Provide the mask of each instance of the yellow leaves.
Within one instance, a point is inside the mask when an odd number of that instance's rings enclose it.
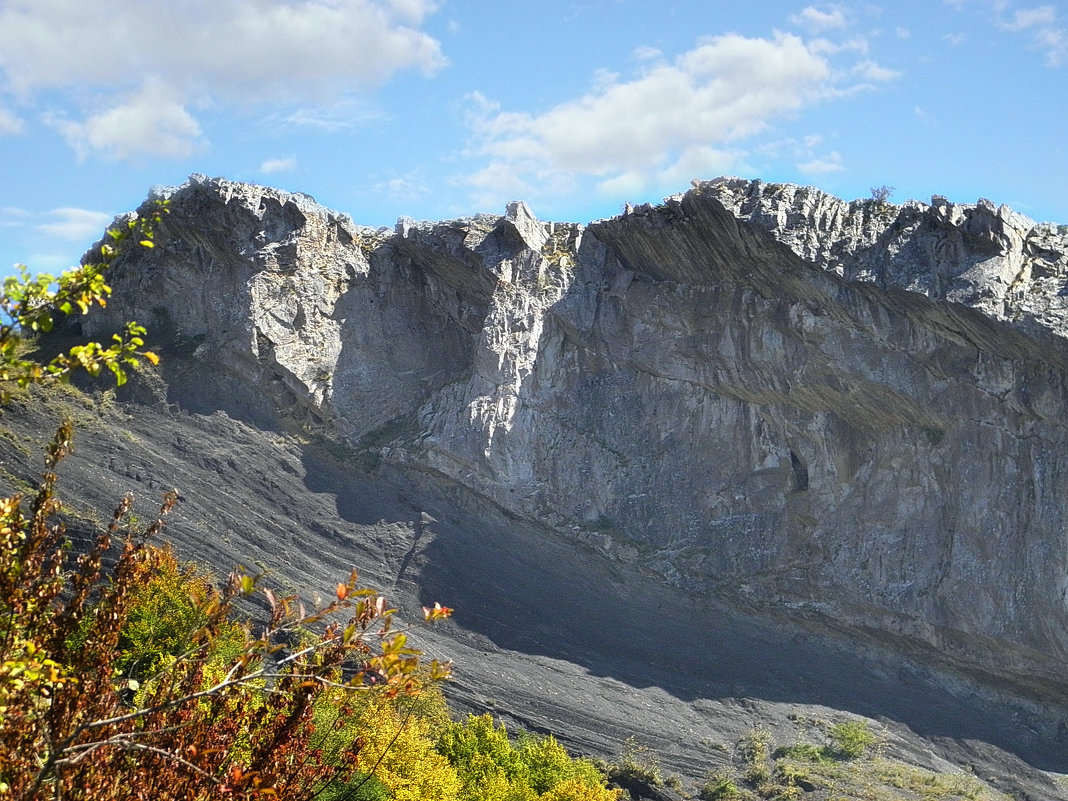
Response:
[[[426,622],[437,620],[443,620],[449,618],[453,612],[452,608],[442,607],[440,603],[436,602],[432,608],[426,606],[422,607],[423,615]]]
[[[622,791],[615,789],[609,789],[603,786],[592,786],[577,778],[573,778],[561,782],[540,796],[538,801],[618,801]]]
[[[125,333],[114,337],[114,345],[91,342],[59,354],[45,365],[18,355],[25,334],[51,331],[58,317],[88,313],[94,306],[105,307],[112,289],[104,280],[104,272],[119,254],[122,243],[135,235],[142,247],[153,248],[153,226],[159,222],[166,209],[162,204],[160,213],[128,221],[125,227],[114,227],[107,232],[112,242],[101,245],[98,263],[84,264],[66,271],[58,279],[49,274],[32,275],[22,266],[19,275],[4,279],[0,296],[0,401],[6,401],[11,392],[2,384],[12,384],[19,387],[66,380],[72,372],[83,371],[97,377],[105,368],[114,374],[117,384],[121,386],[126,381],[125,366],[134,366],[142,360],[158,365],[158,356],[150,351],[141,351],[145,329],[133,323],[128,324]]]
[[[363,746],[359,753],[361,765],[378,765],[374,770],[374,777],[388,788],[394,801],[454,801],[460,788],[460,782],[456,772],[444,757],[437,753],[433,742],[428,735],[428,722],[415,717],[405,720],[393,703],[374,701],[367,705],[360,715],[355,728],[363,739]]]

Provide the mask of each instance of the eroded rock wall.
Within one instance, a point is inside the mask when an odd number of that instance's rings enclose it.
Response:
[[[977,205],[847,203],[812,189],[727,179],[698,184],[687,194],[587,226],[541,222],[520,202],[506,212],[441,223],[399,222],[395,231],[366,229],[302,196],[225,181],[196,178],[168,194],[171,207],[154,248],[115,265],[115,301],[86,325],[95,334],[132,315],[188,347],[172,363],[174,400],[209,404],[274,425],[320,426],[373,456],[380,468],[469,487],[515,515],[545,522],[618,558],[649,567],[688,592],[713,592],[762,609],[933,646],[960,664],[994,673],[1055,681],[1068,654],[1068,409],[1066,405],[1068,236],[982,200]]]

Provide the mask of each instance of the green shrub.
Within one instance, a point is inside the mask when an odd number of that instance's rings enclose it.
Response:
[[[737,746],[738,753],[746,766],[745,778],[752,786],[759,788],[768,783],[770,779],[770,772],[767,764],[771,751],[770,747],[771,739],[771,733],[764,729],[753,729],[739,739]]]
[[[190,563],[181,564],[168,546],[146,552],[146,558],[151,560],[151,573],[147,581],[133,590],[125,623],[120,632],[118,644],[119,653],[113,668],[126,678],[141,679],[156,673],[168,658],[178,658],[196,645],[194,639],[208,621],[208,609],[220,599],[208,572]],[[211,644],[213,656],[224,661],[238,655],[247,635],[236,622],[220,621]]]
[[[555,738],[524,734],[513,745],[503,724],[496,725],[491,715],[471,716],[463,722],[453,723],[444,730],[438,740],[438,750],[456,770],[462,785],[458,797],[459,801],[599,801],[615,801],[619,793],[605,788],[605,778],[589,760],[571,758]]]
[[[644,783],[650,786],[657,786],[663,783],[660,765],[658,760],[649,754],[647,747],[639,744],[635,737],[631,736],[625,742],[619,761],[609,766],[609,777],[618,783],[625,784],[637,782]]]
[[[699,796],[702,801],[735,801],[740,798],[740,792],[732,777],[726,773],[712,773],[701,788]]]
[[[844,759],[855,759],[861,757],[869,748],[877,743],[877,738],[870,730],[867,723],[861,720],[850,720],[835,724],[829,729],[828,734],[837,753]]]
[[[827,746],[818,746],[806,743],[799,743],[792,746],[777,748],[773,755],[776,759],[784,757],[798,761],[825,763],[832,761],[831,753]]]
[[[589,760],[572,758],[552,735],[544,737],[526,734],[519,737],[518,750],[521,760],[527,765],[527,773],[530,787],[539,794],[545,793],[560,783],[576,779],[589,788],[604,784],[604,777]]]
[[[388,788],[380,781],[371,774],[357,773],[349,782],[334,781],[323,790],[317,798],[317,801],[391,801],[392,797]]]

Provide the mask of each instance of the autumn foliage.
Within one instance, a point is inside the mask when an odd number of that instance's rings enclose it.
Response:
[[[526,738],[516,747],[488,716],[452,723],[436,683],[449,676],[449,665],[426,660],[407,640],[408,629],[449,617],[451,610],[435,604],[414,624],[401,626],[383,596],[358,586],[355,572],[335,587],[332,598],[309,609],[296,595],[279,595],[250,575],[235,571],[220,588],[205,569],[182,563],[160,539],[165,519],[177,501],[175,493],[164,497],[156,520],[143,529],[134,524],[127,496],[95,539],[79,549],[66,537],[56,493],[56,466],[72,449],[73,427],[68,420],[46,448],[46,470],[35,492],[0,499],[0,801],[205,801],[261,798],[333,801],[615,801],[618,795],[588,761],[571,759],[552,738]],[[121,385],[127,368],[158,359],[143,347],[144,329],[133,322],[107,346],[89,341],[42,364],[24,355],[36,334],[51,329],[56,319],[104,305],[110,292],[103,274],[126,241],[151,247],[158,214],[110,229],[97,264],[85,264],[60,276],[6,278],[0,298],[0,404],[16,389],[64,381],[74,372],[111,372]],[[239,603],[260,594],[270,612],[258,623],[238,615]]]
[[[254,577],[234,573],[223,591],[178,564],[173,554],[153,544],[175,499],[165,498],[158,519],[143,531],[133,530],[128,521],[128,499],[118,506],[111,523],[83,553],[73,554],[57,516],[54,467],[70,449],[71,427],[65,423],[50,444],[40,489],[26,504],[19,495],[0,500],[0,799],[197,799],[274,797],[308,800],[349,785],[355,776],[369,775],[369,742],[350,722],[365,714],[368,695],[389,706],[447,675],[446,665],[423,663],[381,596],[357,586],[354,573],[329,603],[308,612],[298,598],[262,590],[272,612],[261,627],[234,623],[234,601],[257,590]],[[424,610],[425,622],[448,617],[449,610],[439,607]]]

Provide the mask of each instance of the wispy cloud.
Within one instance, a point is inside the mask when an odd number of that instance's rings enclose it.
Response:
[[[830,6],[825,11],[812,6],[808,6],[798,14],[791,17],[790,21],[811,33],[820,33],[828,30],[844,28],[847,24],[847,19],[844,10],[838,6]]]
[[[430,187],[413,174],[401,175],[376,183],[373,188],[375,193],[387,196],[395,200],[413,200],[431,193]]]
[[[1049,4],[1034,8],[1017,10],[1010,20],[1001,23],[1004,28],[1011,31],[1020,31],[1038,26],[1045,27],[1055,24],[1057,15],[1055,8]]]
[[[1036,7],[1016,10],[1010,18],[1001,20],[999,24],[1004,30],[1015,32],[1025,32],[1030,34],[1033,47],[1044,52],[1047,65],[1051,67],[1061,66],[1068,58],[1068,31],[1060,25],[1057,10],[1053,5],[1043,5]]]
[[[107,213],[78,208],[66,207],[55,209],[47,213],[47,217],[54,218],[52,222],[42,223],[36,226],[38,230],[50,236],[66,240],[83,240],[94,239],[103,234],[105,227],[113,220],[113,215]]]
[[[797,169],[806,175],[819,175],[842,171],[845,169],[842,156],[838,151],[823,151],[824,138],[817,134],[810,134],[800,139],[792,138],[779,139],[765,144],[759,148],[760,154],[768,158],[793,160]]]
[[[300,107],[282,114],[272,116],[268,122],[286,127],[300,127],[314,129],[329,133],[359,127],[384,118],[384,112],[362,101],[350,98],[314,106]]]
[[[293,156],[288,157],[264,160],[259,167],[259,171],[264,174],[272,174],[282,172],[291,171],[295,169],[297,165],[297,159]]]
[[[12,112],[0,105],[0,135],[18,134],[22,132],[24,128],[23,121]]]
[[[633,59],[637,61],[649,61],[661,58],[663,54],[661,50],[657,48],[648,46],[639,46],[633,50],[631,54]]]
[[[418,28],[439,4],[434,0],[263,0],[221,0],[197,4],[195,14],[182,4],[132,4],[124,0],[50,0],[0,4],[0,78],[12,93],[27,99],[46,89],[82,98],[89,89],[100,101],[80,119],[51,118],[83,156],[99,152],[110,158],[129,158],[148,153],[168,157],[188,156],[200,136],[199,109],[223,102],[253,109],[261,105],[298,102],[327,106],[361,88],[376,85],[401,69],[416,69],[430,75],[446,63],[438,41]],[[86,58],[85,49],[70,42],[108,42],[106,57]],[[14,127],[10,114],[0,117],[0,131]]]
[[[805,175],[819,175],[842,171],[845,169],[841,155],[836,151],[832,151],[823,156],[797,164],[797,168]]]
[[[32,214],[27,210],[15,207],[0,207],[0,227],[7,227],[12,228],[25,226]]]
[[[866,81],[879,83],[888,82],[901,77],[901,72],[884,67],[871,60],[866,60],[853,66],[850,74]]]

